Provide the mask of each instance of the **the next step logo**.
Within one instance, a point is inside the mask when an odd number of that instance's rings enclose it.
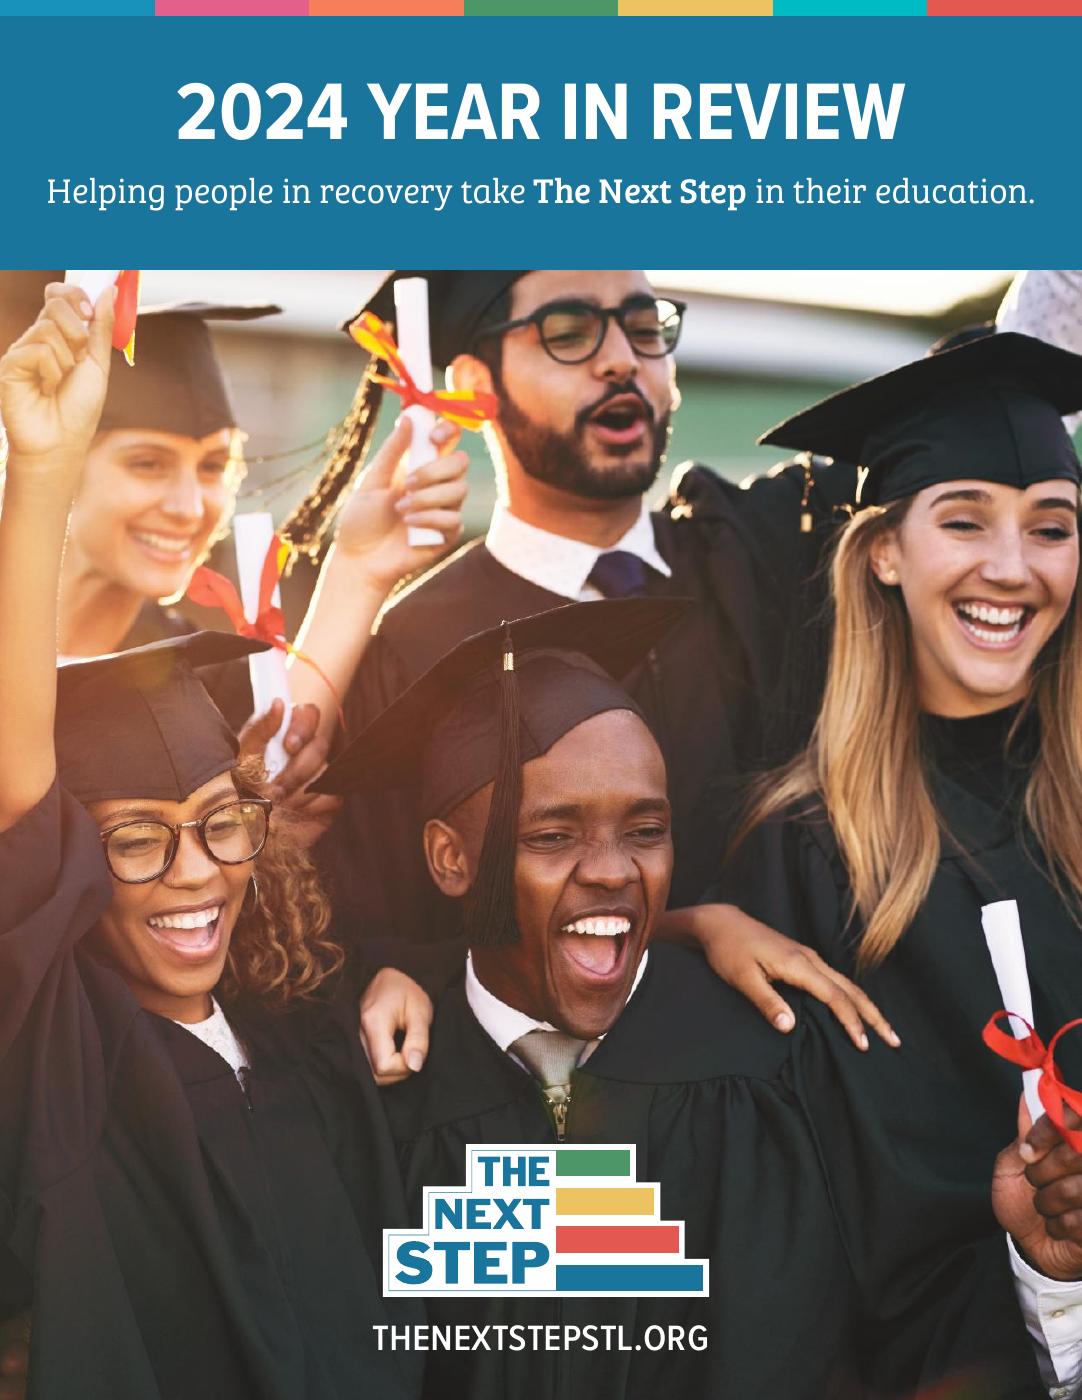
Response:
[[[635,1146],[575,1146],[501,1145],[467,1147],[466,1187],[425,1187],[421,1230],[384,1230],[384,1296],[515,1295],[526,1297],[708,1296],[708,1261],[684,1258],[684,1223],[660,1219],[660,1185],[636,1181]]]

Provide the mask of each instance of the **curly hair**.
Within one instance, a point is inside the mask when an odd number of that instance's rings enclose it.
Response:
[[[258,890],[254,911],[239,916],[233,931],[228,955],[218,991],[226,1003],[245,995],[272,1009],[283,1009],[298,999],[311,999],[321,986],[340,971],[346,958],[341,947],[327,934],[331,910],[311,861],[291,829],[293,819],[288,811],[279,808],[274,814],[265,847],[257,858]],[[265,796],[264,772],[258,760],[246,760],[231,773],[239,793],[246,796]]]

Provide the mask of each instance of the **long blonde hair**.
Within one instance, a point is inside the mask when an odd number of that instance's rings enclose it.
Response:
[[[931,796],[922,748],[909,623],[900,588],[883,586],[872,570],[872,547],[886,533],[902,526],[912,497],[883,508],[871,507],[857,514],[842,531],[832,563],[831,580],[835,619],[825,690],[811,741],[796,759],[757,782],[733,847],[763,821],[811,798],[822,802],[848,873],[855,913],[864,927],[857,952],[857,967],[866,971],[882,963],[917,916],[927,896],[941,855],[940,820]],[[1051,878],[1067,902],[1082,907],[1082,623],[1076,588],[1066,617],[1037,660],[1025,710],[1036,709],[1041,733],[1040,750],[1026,787],[1023,810]]]

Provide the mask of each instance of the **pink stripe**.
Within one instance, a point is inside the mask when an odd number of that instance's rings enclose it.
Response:
[[[204,16],[227,17],[250,16],[307,16],[309,12],[308,0],[156,0],[155,13],[159,16]]]

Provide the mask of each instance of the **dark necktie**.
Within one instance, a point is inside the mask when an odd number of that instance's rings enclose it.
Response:
[[[643,596],[646,590],[647,566],[638,555],[624,550],[613,550],[600,554],[588,577],[588,582],[592,584],[607,598],[619,598]]]
[[[537,1029],[526,1033],[512,1044],[509,1048],[531,1072],[540,1084],[555,1125],[558,1140],[563,1140],[567,1113],[570,1101],[570,1085],[571,1075],[587,1045],[586,1041],[572,1037],[561,1032]]]

